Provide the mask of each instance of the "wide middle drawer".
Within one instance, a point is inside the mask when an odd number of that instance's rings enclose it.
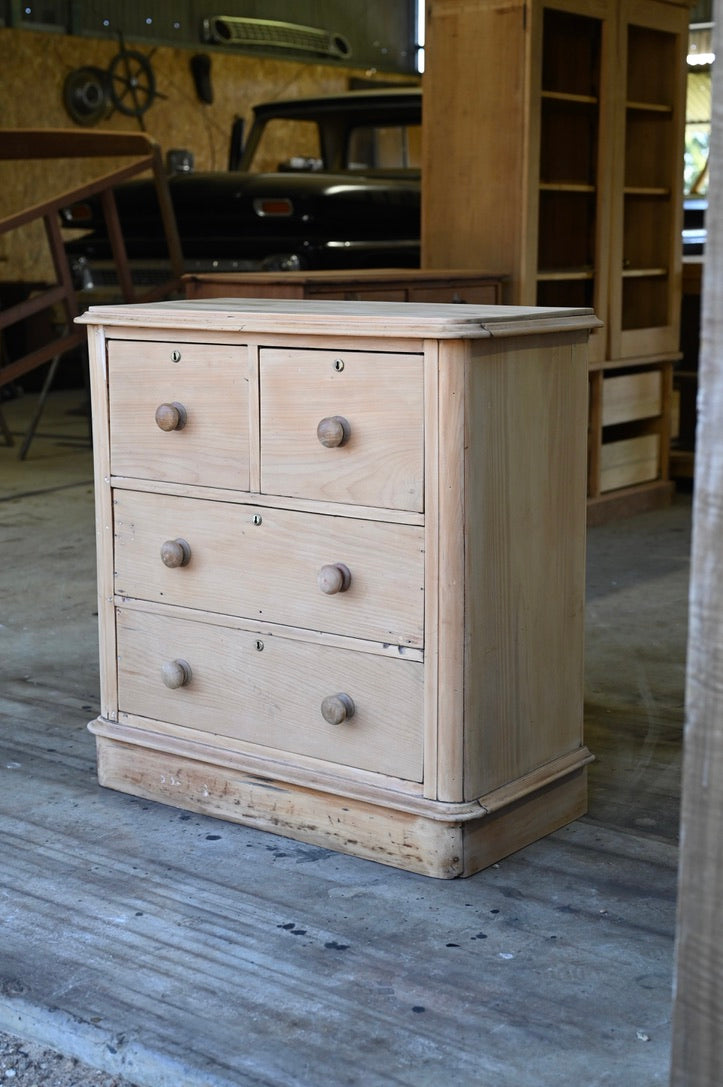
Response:
[[[424,531],[421,527],[118,489],[114,490],[115,586],[118,595],[400,645],[422,647],[424,614]]]

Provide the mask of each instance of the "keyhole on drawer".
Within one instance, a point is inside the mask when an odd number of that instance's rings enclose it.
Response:
[[[333,365],[335,372],[342,372],[345,365],[343,359],[335,359]]]
[[[256,526],[262,525],[262,516],[258,514],[254,514],[252,518],[252,523]]]
[[[256,640],[255,645],[256,650],[260,652],[264,650],[264,642],[261,640]]]
[[[177,363],[181,361],[181,352],[178,350],[173,350],[171,354],[171,358],[172,362]]]

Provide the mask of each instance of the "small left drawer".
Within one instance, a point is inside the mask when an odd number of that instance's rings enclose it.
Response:
[[[112,474],[118,476],[249,490],[249,396],[248,357],[244,346],[114,340],[108,343],[109,399]]]

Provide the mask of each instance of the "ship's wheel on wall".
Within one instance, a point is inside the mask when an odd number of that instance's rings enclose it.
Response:
[[[93,66],[85,66],[72,70],[65,79],[63,90],[63,99],[66,110],[75,123],[85,126],[96,124],[116,111],[137,119],[141,129],[145,131],[143,116],[157,98],[166,98],[157,89],[151,61],[154,50],[148,56],[126,47],[121,34],[119,34],[120,51],[112,58],[107,70]]]

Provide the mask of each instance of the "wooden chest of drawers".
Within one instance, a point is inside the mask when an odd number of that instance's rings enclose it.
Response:
[[[301,272],[214,273],[190,274],[183,277],[187,299],[233,298],[287,298],[321,300],[374,301],[436,303],[465,303],[479,305],[497,305],[503,302],[509,276],[497,273],[466,269],[371,269],[316,270]]]
[[[583,631],[586,485],[587,337],[596,320],[588,310],[275,300],[94,307],[86,314],[93,390],[101,657],[101,715],[90,726],[97,739],[99,781],[110,787],[438,877],[467,876],[582,814],[585,809],[587,751],[582,741]]]

